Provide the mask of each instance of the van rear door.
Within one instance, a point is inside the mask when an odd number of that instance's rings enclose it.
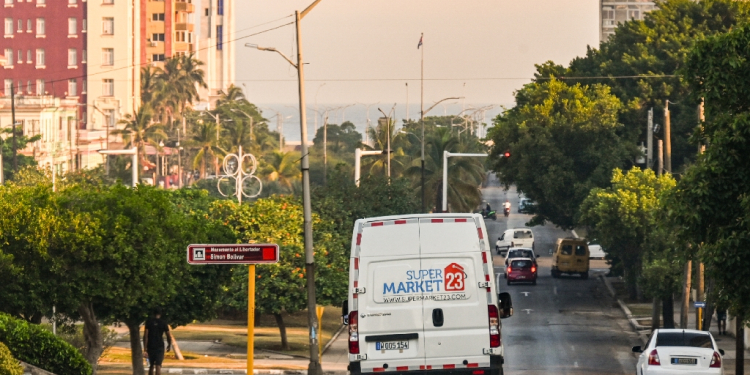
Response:
[[[483,355],[483,348],[489,348],[488,313],[488,304],[492,303],[489,288],[479,287],[479,282],[489,282],[492,273],[490,253],[483,251],[481,226],[471,218],[443,219],[420,218],[422,271],[432,283],[432,290],[426,290],[423,306],[426,369],[445,369],[489,366],[489,356]],[[468,365],[463,364],[464,359],[468,361]]]
[[[366,360],[361,361],[361,372],[385,371],[384,364],[389,371],[419,370],[424,364],[424,334],[422,312],[422,300],[424,285],[418,283],[425,277],[419,273],[423,269],[420,259],[420,230],[418,218],[368,222],[363,222],[359,236],[359,258],[352,258],[352,269],[359,269],[358,280],[350,280],[350,285],[357,287],[365,287],[364,293],[356,295],[357,301],[360,352],[367,355]]]

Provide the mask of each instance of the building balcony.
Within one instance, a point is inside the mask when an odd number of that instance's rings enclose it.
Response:
[[[190,23],[175,23],[175,31],[186,31],[193,32],[194,28],[194,24]]]
[[[175,11],[180,12],[194,13],[194,5],[190,3],[182,2],[176,2],[175,5]]]
[[[193,49],[192,44],[184,42],[175,42],[174,44],[174,48],[175,52],[193,52]]]

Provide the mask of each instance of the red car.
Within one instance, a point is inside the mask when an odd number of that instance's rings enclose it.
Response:
[[[506,269],[507,281],[507,285],[509,285],[513,282],[530,282],[534,285],[536,285],[537,275],[537,267],[532,259],[528,258],[513,258],[510,262]]]

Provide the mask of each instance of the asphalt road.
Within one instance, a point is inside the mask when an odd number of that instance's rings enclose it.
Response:
[[[583,280],[576,276],[565,276],[554,280],[550,274],[551,257],[549,253],[557,238],[572,236],[571,232],[563,231],[551,224],[532,228],[535,236],[535,248],[542,257],[538,259],[539,269],[537,285],[526,284],[500,285],[498,290],[511,292],[515,315],[502,321],[502,337],[505,348],[505,374],[633,374],[635,367],[635,359],[630,350],[632,346],[641,344],[629,326],[622,313],[607,292],[601,280],[595,275],[605,272],[607,267],[604,261],[592,261],[589,280]],[[487,219],[486,223],[493,250],[495,240],[508,228],[524,227],[530,216],[517,213],[518,195],[514,189],[506,191],[496,185],[483,189],[484,199],[490,202],[493,209],[499,209],[506,198],[512,203],[512,211],[508,219],[501,215],[494,221]],[[503,273],[503,257],[494,255],[495,273]]]

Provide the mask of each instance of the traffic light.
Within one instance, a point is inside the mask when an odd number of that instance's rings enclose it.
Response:
[[[511,155],[510,151],[505,151],[507,152],[504,152],[503,156],[506,158],[509,158]]]

